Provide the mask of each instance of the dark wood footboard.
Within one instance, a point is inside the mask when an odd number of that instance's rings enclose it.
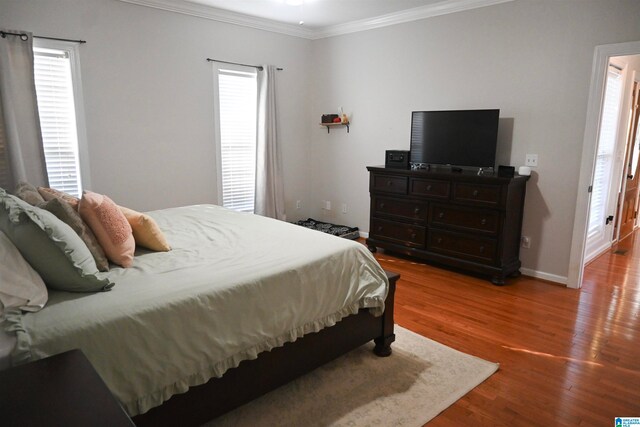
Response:
[[[387,356],[391,354],[391,343],[395,340],[393,315],[395,287],[400,275],[387,272],[390,284],[389,293],[386,300],[384,314],[377,318],[371,315],[367,309],[360,310],[358,314],[347,317],[332,327],[326,328],[316,333],[309,334],[296,341],[260,354],[257,359],[240,362],[239,366],[226,372],[222,378],[214,378],[202,385],[190,388],[188,392],[172,397],[162,405],[132,419],[139,426],[197,426],[240,406],[328,362],[372,340],[376,343],[374,353],[379,356]]]

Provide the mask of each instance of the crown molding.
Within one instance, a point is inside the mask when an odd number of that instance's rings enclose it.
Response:
[[[282,23],[275,21],[211,7],[182,0],[118,0],[122,2],[188,15],[231,24],[303,38],[310,39],[314,38],[312,30],[295,25]]]
[[[359,20],[348,23],[324,27],[314,31],[314,39],[319,39],[374,29],[449,14],[510,2],[515,0],[445,0],[429,5],[395,12],[368,19]]]
[[[182,0],[118,0],[122,2],[169,11],[231,24],[237,25],[313,40],[369,30],[443,15],[510,2],[515,0],[445,0],[433,4],[382,15],[374,18],[360,20],[347,23],[313,29],[233,12]]]

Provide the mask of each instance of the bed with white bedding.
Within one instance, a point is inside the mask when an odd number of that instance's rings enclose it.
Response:
[[[138,249],[132,268],[113,268],[106,274],[116,284],[109,292],[81,293],[50,291],[47,306],[38,313],[8,312],[5,327],[9,334],[15,334],[17,341],[11,355],[13,364],[24,363],[75,348],[82,350],[130,415],[142,414],[192,387],[221,376],[244,360],[256,359],[260,354],[336,324],[348,316],[368,311],[367,316],[372,318],[383,315],[389,290],[387,276],[372,255],[360,244],[282,222],[249,214],[241,214],[213,205],[200,205],[150,212],[165,234],[173,249],[169,252],[149,252]],[[393,339],[391,310],[387,310],[387,319],[373,325],[374,337],[387,347]]]

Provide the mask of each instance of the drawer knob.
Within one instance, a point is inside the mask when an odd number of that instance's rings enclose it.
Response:
[[[440,212],[438,215],[438,216],[441,220],[444,216],[444,212]]]
[[[443,239],[441,238],[437,238],[437,242],[438,244],[442,243]]]
[[[417,236],[417,235],[416,233],[412,233],[411,235],[411,239],[415,240]]]
[[[481,225],[486,225],[487,221],[486,218],[482,218],[480,222]]]
[[[416,214],[419,214],[421,210],[420,208],[416,207],[414,210],[415,215]]]
[[[383,227],[382,226],[378,226],[377,229],[377,231],[381,232],[383,229]]]
[[[472,193],[472,194],[474,197],[478,196],[479,193],[478,190],[474,190]]]
[[[389,187],[393,185],[393,181],[388,180],[387,182],[387,186]]]
[[[386,206],[385,205],[384,203],[380,203],[379,206],[380,209],[382,209]]]
[[[426,186],[426,191],[431,191],[432,187],[432,185],[430,184]]]
[[[485,249],[485,248],[484,246],[480,246],[479,248],[479,252],[482,253],[484,253]]]

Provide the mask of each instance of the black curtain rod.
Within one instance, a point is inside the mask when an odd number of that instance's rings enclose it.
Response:
[[[82,40],[78,40],[59,38],[40,36],[35,36],[35,35],[32,37],[37,38],[51,40],[71,42],[74,42],[82,44],[86,43],[86,41]],[[0,31],[0,36],[5,39],[7,35],[19,36],[23,41],[27,41],[29,36],[25,33],[14,33],[2,31]]]
[[[255,69],[261,70],[264,68],[261,66],[247,64],[225,61],[210,58],[206,58],[208,62],[216,62],[228,64],[237,65],[243,66],[257,68]],[[281,71],[284,69],[282,68],[276,68],[276,70]]]

